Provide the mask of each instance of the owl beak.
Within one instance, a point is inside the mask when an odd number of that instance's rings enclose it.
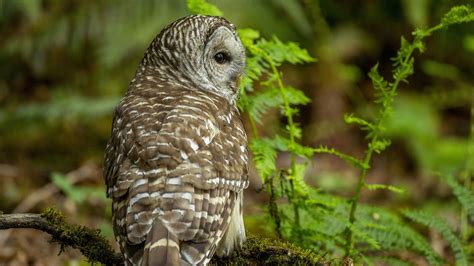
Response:
[[[237,93],[240,87],[240,83],[243,77],[243,75],[241,74],[239,75],[238,75],[235,82],[236,91]]]

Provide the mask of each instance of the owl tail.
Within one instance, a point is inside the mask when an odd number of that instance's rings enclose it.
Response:
[[[167,229],[159,219],[156,219],[145,241],[144,255],[142,263],[143,266],[160,265],[172,266],[176,266],[180,265],[180,260],[179,256],[180,252],[179,242],[178,238]]]
[[[235,203],[232,212],[231,216],[230,223],[225,234],[222,239],[218,245],[216,253],[218,257],[225,257],[229,256],[235,250],[239,250],[243,245],[246,239],[246,235],[244,226],[242,209],[243,207],[243,191],[240,191],[237,195]]]

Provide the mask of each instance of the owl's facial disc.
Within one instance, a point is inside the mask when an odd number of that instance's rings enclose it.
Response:
[[[204,61],[204,67],[208,76],[208,78],[218,91],[228,98],[234,100],[238,92],[238,85],[237,83],[244,70],[245,62],[245,50],[240,40],[234,31],[225,26],[220,26],[211,34],[205,46]]]

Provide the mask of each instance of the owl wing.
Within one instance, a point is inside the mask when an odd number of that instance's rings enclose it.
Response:
[[[235,133],[230,135],[221,133],[232,129],[220,126],[218,114],[206,109],[213,109],[211,103],[187,93],[173,97],[146,98],[131,95],[125,98],[115,111],[113,124],[112,137],[107,146],[104,167],[108,196],[113,199],[114,221],[114,228],[123,252],[129,261],[138,262],[144,257],[148,263],[163,263],[163,259],[174,260],[180,252],[188,262],[198,262],[213,253],[216,247],[216,243],[222,236],[228,225],[237,195],[247,184],[245,163],[240,160],[246,156],[245,143],[234,144]],[[153,247],[156,256],[150,256]]]

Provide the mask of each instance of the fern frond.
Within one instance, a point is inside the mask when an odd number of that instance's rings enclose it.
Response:
[[[468,259],[461,241],[455,234],[450,226],[447,222],[439,218],[427,213],[423,211],[411,210],[406,210],[402,212],[405,216],[414,221],[434,229],[438,231],[450,245],[454,253],[457,265],[468,265]]]
[[[389,250],[393,251],[406,250],[414,252],[423,255],[429,263],[431,265],[441,265],[441,260],[439,256],[424,237],[414,230],[408,225],[403,222],[397,214],[390,212],[383,208],[364,205],[360,205],[357,213],[358,221],[357,225],[367,234],[378,242],[382,250]]]
[[[370,190],[378,190],[382,189],[384,190],[388,190],[395,193],[401,194],[405,193],[405,190],[401,188],[392,185],[376,184],[366,184],[365,186]]]
[[[322,207],[325,209],[332,209],[337,206],[340,205],[346,204],[346,200],[340,198],[332,195],[320,193],[314,189],[312,189],[308,192],[310,193],[308,199],[305,200],[305,202],[304,206],[306,207],[313,208],[317,208]]]
[[[458,200],[471,218],[474,222],[474,192],[466,188],[461,185],[452,177],[448,177],[445,179],[447,183],[451,188],[453,190],[453,194],[457,197]]]
[[[376,250],[380,250],[381,248],[381,246],[377,239],[373,237],[364,230],[360,230],[356,225],[350,224],[348,227],[348,229],[352,231],[354,235],[358,237],[358,242],[360,242],[368,244],[372,249]]]
[[[252,46],[256,40],[260,38],[260,34],[259,31],[253,29],[247,28],[242,28],[244,29],[239,29],[237,30],[239,37],[241,40],[244,46],[247,47]]]
[[[248,111],[249,115],[253,117],[257,123],[261,123],[262,115],[266,113],[269,109],[274,108],[280,106],[282,102],[279,90],[274,88],[269,88],[271,89],[266,89],[252,95],[249,101]]]
[[[371,131],[375,130],[375,125],[361,118],[355,116],[354,114],[350,113],[344,115],[344,121],[348,124],[356,124],[360,126],[361,130],[367,131]]]
[[[314,62],[317,60],[310,56],[307,50],[302,48],[296,43],[292,42],[284,43],[275,36],[270,40],[261,39],[257,44],[259,48],[267,52],[277,66],[284,62],[288,62],[292,64],[307,63]]]
[[[452,8],[449,12],[444,15],[441,23],[442,23],[443,27],[446,27],[455,24],[464,23],[474,21],[474,8],[473,8],[469,5],[462,5],[460,6],[456,6]]]
[[[290,173],[290,177],[293,181],[294,187],[295,192],[298,193],[298,196],[305,198],[307,197],[309,192],[309,188],[304,179],[305,174],[308,164],[305,164],[297,163],[294,168],[295,172],[294,173]]]
[[[286,96],[287,97],[290,104],[295,105],[304,105],[308,104],[311,100],[304,94],[304,92],[291,86],[286,86],[284,87]]]
[[[368,145],[370,149],[371,149],[377,153],[380,153],[384,150],[391,144],[391,140],[387,139],[378,139],[374,141],[373,141]]]
[[[441,261],[438,254],[433,250],[429,242],[422,236],[407,225],[405,225],[398,223],[391,223],[381,228],[369,227],[365,228],[365,230],[370,236],[378,241],[383,250],[404,251],[409,250],[423,255],[429,263],[431,265],[441,265]]]
[[[387,94],[390,90],[390,87],[388,82],[379,74],[378,69],[378,62],[377,64],[373,66],[367,76],[371,79],[374,89],[381,92],[382,93],[385,98],[389,95]]]
[[[271,139],[265,138],[260,139],[253,139],[250,144],[250,148],[254,156],[255,165],[264,183],[268,178],[276,173],[276,167],[275,163],[276,155],[276,151],[274,143]]]
[[[334,155],[357,167],[362,168],[367,168],[368,170],[368,166],[366,165],[360,160],[352,156],[343,153],[333,148],[329,148],[326,146],[321,145],[321,146],[312,150],[316,153],[324,153]]]
[[[279,89],[274,87],[268,87],[252,95],[252,96],[249,100],[248,112],[258,123],[262,123],[261,122],[262,115],[270,109],[278,107],[283,106],[283,99]],[[287,97],[290,104],[294,105],[303,104],[307,104],[309,101],[309,97],[305,96],[303,92],[292,87],[285,87]]]

